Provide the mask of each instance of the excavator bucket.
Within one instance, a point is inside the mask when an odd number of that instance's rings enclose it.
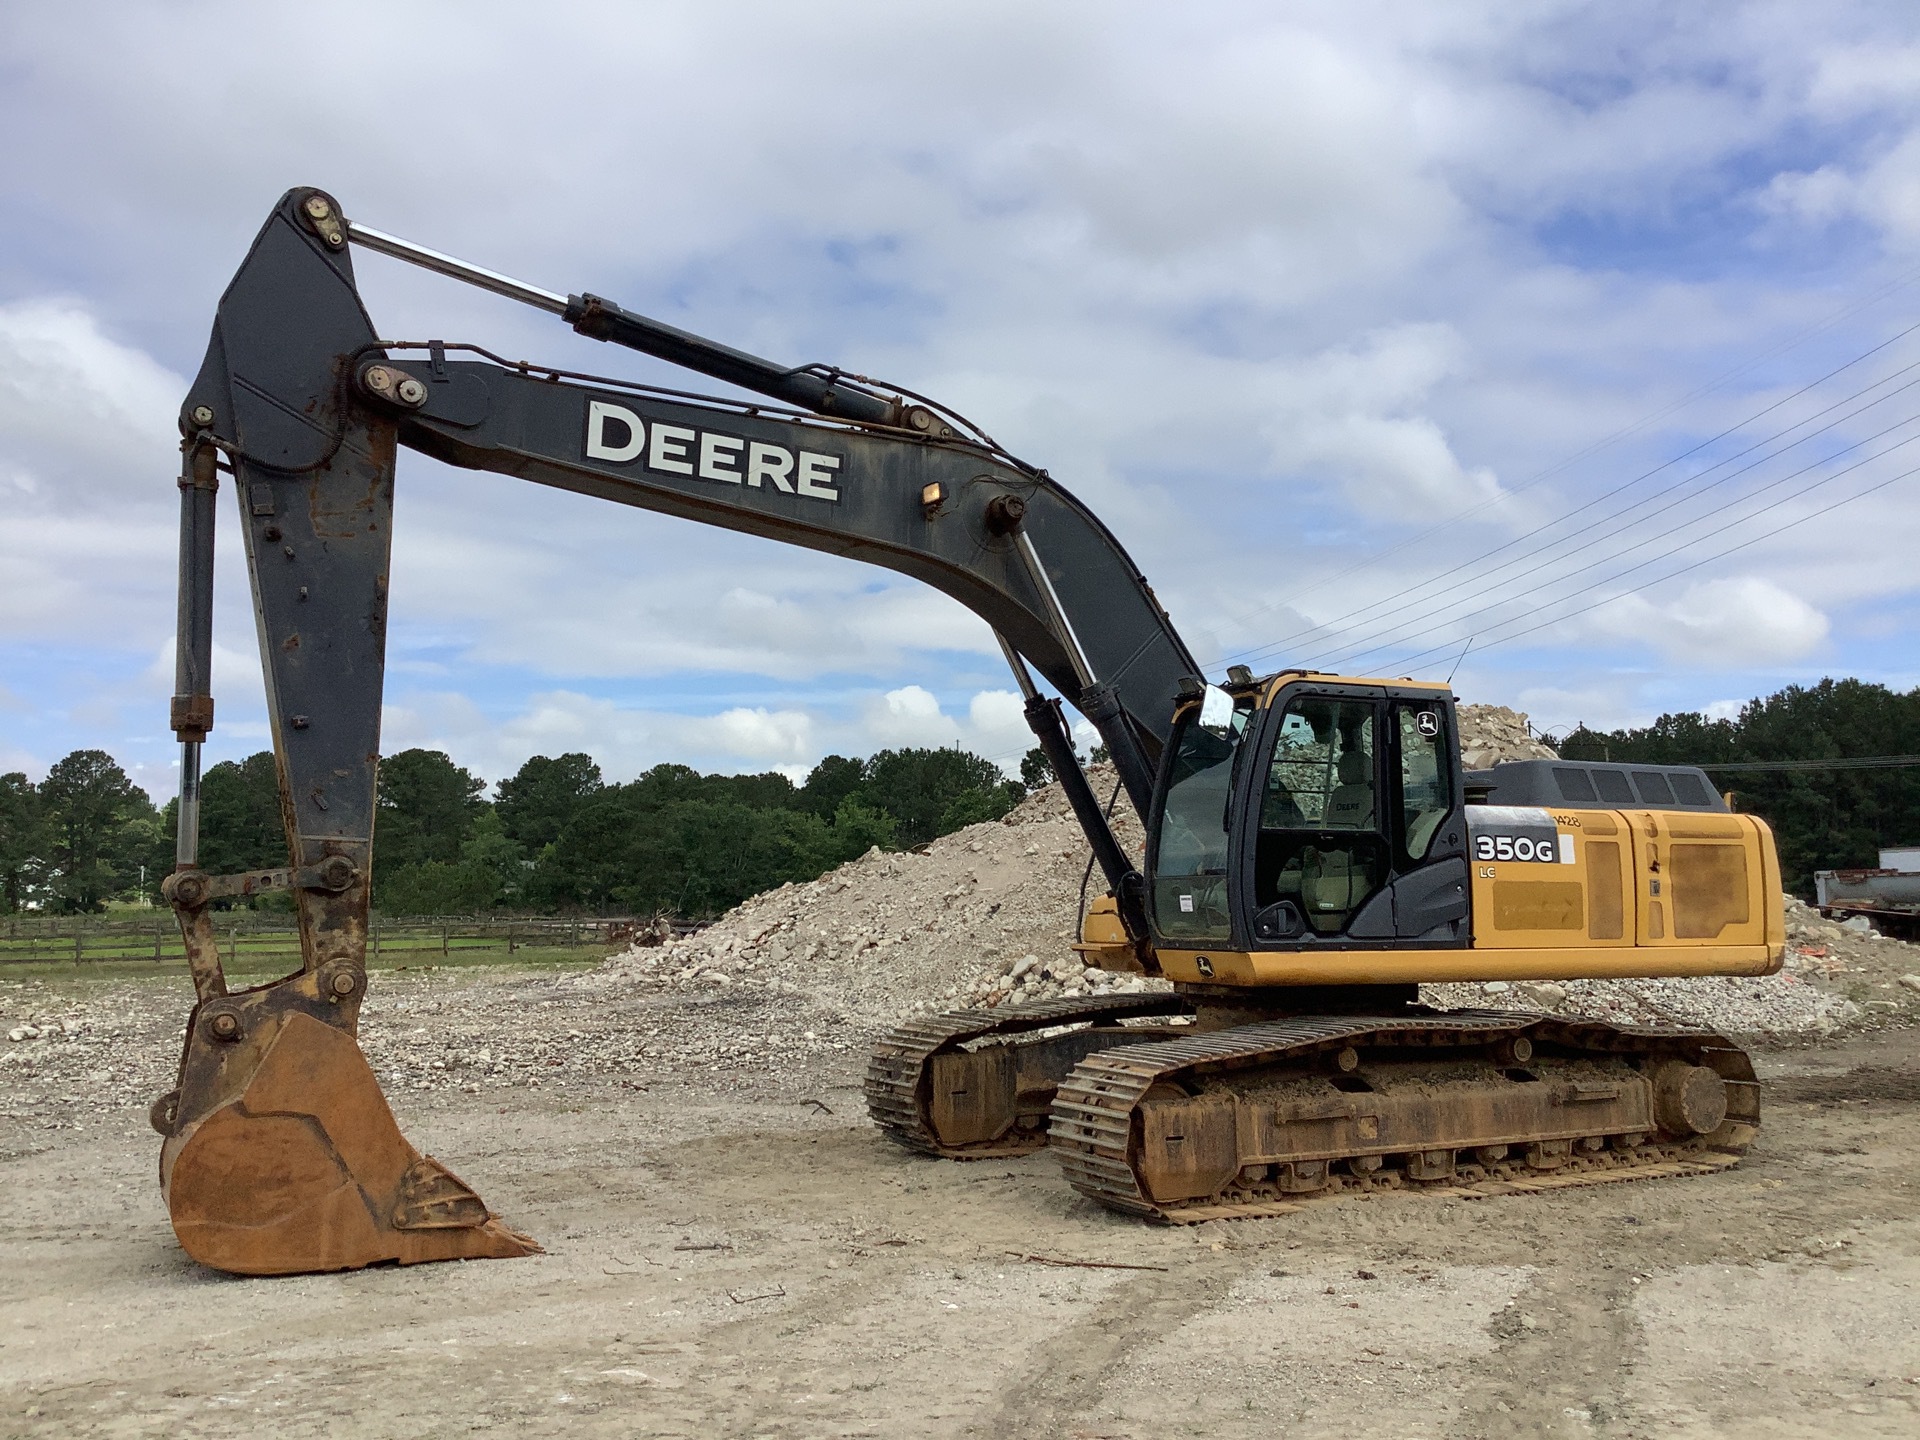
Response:
[[[155,1105],[154,1123],[162,1133],[161,1182],[176,1235],[188,1255],[207,1266],[236,1274],[263,1275],[356,1269],[377,1263],[512,1257],[539,1252],[538,1244],[498,1222],[470,1186],[405,1141],[363,1052],[344,1024],[357,984],[344,995],[329,994],[323,977],[302,973],[261,989],[210,998],[194,1008],[178,1089]]]
[[[378,1263],[513,1257],[540,1252],[538,1244],[497,1221],[476,1193],[453,1173],[406,1142],[355,1036],[366,980],[362,944],[367,890],[345,861],[315,872],[288,870],[216,877],[196,871],[175,872],[162,887],[177,911],[198,999],[188,1022],[177,1087],[154,1103],[150,1120],[162,1137],[160,1181],[175,1232],[186,1253],[202,1264],[235,1274],[270,1275],[355,1269]],[[264,986],[229,992],[208,909],[211,899],[293,886],[300,879],[313,887],[296,898],[304,913],[303,946],[310,956],[321,943],[332,953],[322,961]]]

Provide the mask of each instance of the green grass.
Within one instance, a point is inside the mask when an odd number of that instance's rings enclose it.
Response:
[[[443,957],[437,939],[433,944],[401,947],[383,944],[380,956],[368,956],[369,972],[388,972],[498,968],[589,968],[622,948],[597,946],[551,947],[521,945],[510,955],[505,946],[463,948],[456,944]],[[86,955],[82,962],[38,960],[7,962],[0,951],[0,980],[34,978],[83,979],[119,979],[152,976],[188,976],[185,960],[173,955],[155,963],[149,951],[145,956]],[[278,978],[299,968],[298,952],[286,947],[253,949],[243,941],[238,958],[230,961],[222,944],[223,968],[230,979],[256,981]]]
[[[169,910],[117,903],[105,914],[80,917],[0,916],[0,978],[116,979],[187,974],[182,938]],[[599,938],[591,923],[477,917],[440,919],[375,916],[366,956],[370,971],[512,967],[545,969],[589,967],[623,947]],[[237,983],[253,983],[296,972],[301,964],[298,933],[291,914],[240,910],[213,914],[214,933],[222,964]]]

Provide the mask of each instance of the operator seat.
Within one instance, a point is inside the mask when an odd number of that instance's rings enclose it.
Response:
[[[1304,852],[1301,892],[1310,925],[1322,934],[1342,931],[1351,914],[1377,886],[1380,878],[1365,845],[1352,848],[1328,849],[1310,848]],[[1329,793],[1321,830],[1360,831],[1372,829],[1374,810],[1373,766],[1371,756],[1360,748],[1343,751],[1337,762],[1338,785]]]
[[[1337,766],[1338,784],[1329,797],[1323,827],[1330,829],[1371,829],[1374,816],[1373,770],[1371,757],[1364,750],[1352,749],[1344,752],[1339,758]]]

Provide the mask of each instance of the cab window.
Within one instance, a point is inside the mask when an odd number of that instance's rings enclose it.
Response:
[[[1400,834],[1407,859],[1416,861],[1426,858],[1437,829],[1452,809],[1450,749],[1442,706],[1400,703],[1394,707],[1399,754]]]
[[[1187,711],[1177,723],[1172,740],[1171,772],[1156,834],[1153,873],[1154,924],[1169,939],[1214,941],[1229,938],[1231,929],[1227,876],[1230,841],[1230,804],[1237,760],[1253,711],[1253,698],[1230,699],[1224,691],[1210,690],[1204,703]]]
[[[1262,791],[1260,827],[1255,856],[1255,908],[1291,901],[1314,933],[1341,933],[1355,911],[1386,879],[1390,869],[1377,794],[1376,706],[1370,701],[1305,696],[1293,701],[1280,719]]]

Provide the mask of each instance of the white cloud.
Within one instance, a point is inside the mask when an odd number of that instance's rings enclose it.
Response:
[[[1589,615],[1596,627],[1617,637],[1630,637],[1651,645],[1678,663],[1721,670],[1752,666],[1772,666],[1806,657],[1826,640],[1831,626],[1825,614],[1768,578],[1748,575],[1714,579],[1692,585],[1673,598],[1659,603],[1641,595],[1625,596],[1598,607]]]
[[[89,310],[73,301],[47,299],[0,305],[0,471],[7,489],[5,524],[0,524],[0,639],[99,639],[126,634],[129,614],[142,641],[171,626],[171,611],[155,603],[171,580],[177,434],[171,421],[185,383],[139,349],[107,336]]]
[[[1775,212],[1819,228],[1847,218],[1867,221],[1899,249],[1910,250],[1920,242],[1920,133],[1908,133],[1883,154],[1854,171],[1831,164],[1806,172],[1784,172],[1774,177],[1762,199]]]
[[[1856,207],[1862,215],[1907,249],[1920,242],[1920,134],[1908,134],[1886,154],[1872,164],[1860,177]]]
[[[1023,699],[1013,691],[990,690],[976,693],[968,703],[968,720],[973,729],[979,732],[996,734],[1025,731],[1026,725]]]
[[[1920,105],[1920,47],[1910,44],[1878,43],[1870,45],[1840,44],[1821,49],[1808,90],[1808,104],[1823,116],[1848,118],[1892,107],[1910,112]]]
[[[1824,226],[1856,212],[1860,208],[1859,181],[1831,165],[1807,172],[1784,171],[1774,176],[1762,196],[1762,203],[1773,211],[1816,226]]]
[[[149,657],[172,626],[174,412],[226,279],[268,203],[288,183],[325,182],[357,217],[556,288],[592,290],[778,359],[834,359],[947,398],[1080,493],[1120,535],[1203,657],[1378,599],[1605,489],[1638,464],[1790,390],[1823,360],[1804,350],[1518,498],[1513,487],[1795,335],[1837,307],[1828,265],[1866,292],[1920,233],[1914,49],[1900,13],[1849,5],[1664,14],[1593,7],[1059,4],[932,9],[906,27],[882,4],[467,6],[462,19],[343,1],[325,11],[208,3],[195,24],[136,8],[84,30],[58,7],[14,7],[0,18],[10,213],[30,218],[1,249],[0,355],[0,642]],[[451,738],[493,769],[574,738],[634,766],[684,750],[750,768],[911,734],[1027,748],[1017,711],[881,698],[976,695],[995,660],[987,628],[955,603],[891,574],[409,458],[402,465],[394,570],[392,732]],[[1592,691],[1626,714],[1659,663],[1770,666],[1844,643],[1853,616],[1905,593],[1920,505],[1894,490],[1854,534],[1762,550],[1770,593],[1733,578],[1553,632],[1614,677]],[[382,333],[470,338],[539,360],[686,381],[502,301],[362,255],[362,287]],[[401,91],[511,96],[511,105],[468,108],[423,169],[406,126],[318,126],[284,99],[287,56],[324,75],[340,114],[378,113]],[[253,645],[241,568],[223,507],[220,685]],[[723,700],[602,703],[583,693],[714,677]],[[218,91],[178,84],[213,29],[230,61]],[[1366,569],[1391,544],[1476,505],[1473,521]],[[1829,336],[1835,361],[1881,337],[1874,314]],[[1496,656],[1472,672],[1518,690],[1537,679]],[[223,692],[222,717],[254,725],[258,701]],[[1833,255],[1840,219],[1868,237]],[[1884,663],[1912,669],[1903,631]]]
[[[713,725],[718,737],[717,743],[732,755],[779,764],[798,765],[817,759],[812,743],[813,721],[807,713],[795,710],[770,711],[764,707],[733,707],[713,719]]]
[[[1335,347],[1276,377],[1275,397],[1282,411],[1263,427],[1274,449],[1274,463],[1284,471],[1304,469],[1327,474],[1355,509],[1368,516],[1443,515],[1502,497],[1498,483],[1490,469],[1466,469],[1452,451],[1440,426],[1422,411],[1437,383],[1462,368],[1462,340],[1451,327],[1430,324],[1397,327],[1367,335],[1358,345]]]
[[[139,349],[105,336],[91,310],[75,301],[41,298],[0,306],[0,427],[6,466],[17,487],[39,495],[49,481],[85,483],[91,501],[150,497],[147,474],[172,447],[174,418],[185,382]]]
[[[513,774],[530,755],[584,752],[593,756],[610,779],[627,780],[658,764],[672,762],[723,772],[778,770],[800,780],[829,752],[863,757],[884,748],[959,746],[993,759],[1012,774],[1031,743],[1016,694],[986,690],[970,696],[961,715],[949,714],[931,692],[913,685],[863,697],[850,706],[733,706],[708,713],[649,710],[571,691],[549,691],[532,696],[515,714],[491,715],[460,691],[425,691],[401,687],[384,710],[382,744],[384,754],[415,747],[444,750],[491,780]]]
[[[907,685],[874,697],[861,706],[853,753],[863,753],[857,746],[876,748],[937,747],[958,744],[1011,765],[1033,744],[1022,714],[1018,696],[1006,691],[984,691],[971,696],[964,716],[949,715],[931,692],[918,685]]]
[[[953,724],[943,713],[936,697],[919,685],[910,685],[887,692],[868,707],[868,728],[891,739],[924,736],[930,727],[945,728]]]

